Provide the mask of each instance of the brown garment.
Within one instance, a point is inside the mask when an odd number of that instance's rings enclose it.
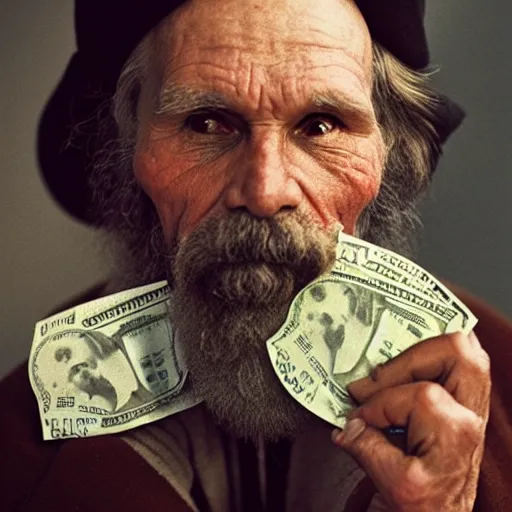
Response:
[[[229,488],[237,476],[230,473],[230,457],[220,431],[212,424],[203,408],[195,408],[151,425],[122,434],[74,440],[43,442],[36,400],[30,388],[25,363],[0,384],[0,403],[2,407],[0,426],[0,511],[135,511],[190,512],[195,509],[204,512],[210,508],[219,510],[236,500],[229,496]],[[493,383],[490,417],[475,512],[510,512],[512,508],[512,400],[509,375],[512,368],[512,325],[485,305],[460,293],[462,299],[480,320],[475,331],[490,358]],[[327,448],[328,442],[321,432],[318,438],[313,434],[292,448],[288,481],[287,499],[294,501],[293,510],[318,510],[314,503],[322,503],[323,510],[329,510],[328,494],[336,501],[336,456],[320,466],[315,460],[324,449],[333,454],[336,447]],[[367,510],[376,489],[366,477],[356,483],[345,507],[345,512],[362,512]],[[328,487],[328,475],[334,484]],[[318,460],[327,461],[324,455]]]

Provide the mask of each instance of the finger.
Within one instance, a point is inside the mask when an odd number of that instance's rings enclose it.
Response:
[[[395,499],[392,495],[395,489],[399,489],[404,475],[410,465],[414,463],[414,458],[404,454],[400,449],[392,445],[380,431],[366,424],[359,418],[348,422],[344,431],[336,436],[334,442],[352,456],[370,478],[384,498],[391,502]]]
[[[349,417],[363,419],[365,423],[377,428],[383,429],[392,425],[407,427],[407,453],[419,456],[426,455],[435,444],[440,450],[451,450],[454,446],[461,450],[466,449],[470,452],[483,441],[486,421],[473,412],[460,404],[442,387],[438,384],[429,382],[420,382],[383,390],[372,397],[361,407],[353,411]]]
[[[471,490],[472,496],[466,496],[468,502],[474,500],[481,458],[481,450],[476,458],[473,453],[469,461],[465,458],[461,460],[457,460],[458,453],[447,455],[438,450],[437,464],[432,464],[422,458],[405,454],[388,442],[382,432],[365,424],[361,419],[351,420],[360,423],[355,425],[355,435],[350,435],[350,421],[345,432],[336,437],[335,442],[354,458],[373,482],[391,510],[433,510],[432,505],[438,502],[441,506],[436,510],[445,510],[443,503],[450,503],[449,510],[457,510],[452,496],[456,496],[460,505],[460,496],[468,486]]]
[[[350,384],[348,390],[357,402],[363,403],[378,392],[384,389],[419,381],[434,381],[440,383],[461,404],[469,408],[481,416],[486,417],[489,405],[490,384],[489,359],[481,347],[475,334],[468,336],[459,333],[455,333],[426,340],[412,347],[397,357],[382,365],[377,366],[370,376]]]

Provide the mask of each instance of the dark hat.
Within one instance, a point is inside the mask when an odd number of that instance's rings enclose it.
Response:
[[[88,175],[93,154],[97,148],[94,143],[95,117],[107,99],[113,95],[122,66],[138,43],[147,33],[174,9],[183,4],[187,0],[75,0],[75,24],[77,48],[42,114],[38,130],[37,150],[40,168],[45,181],[54,197],[66,211],[79,220],[95,224],[90,212],[91,194],[88,185]],[[429,57],[424,24],[425,0],[355,0],[365,19],[373,38],[409,67],[419,70],[429,65]],[[440,107],[443,111],[441,115],[442,123],[437,129],[442,143],[461,122],[464,114],[454,103],[443,97]],[[85,128],[81,136],[81,122]]]

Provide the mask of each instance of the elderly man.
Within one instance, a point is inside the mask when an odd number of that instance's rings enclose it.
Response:
[[[428,88],[423,68],[429,63],[422,23],[423,1],[333,0],[208,0],[127,2],[76,0],[78,50],[44,115],[40,133],[40,162],[55,196],[72,214],[104,228],[116,240],[118,271],[103,293],[168,278],[173,292],[172,320],[184,349],[193,387],[205,401],[198,407],[120,435],[42,444],[36,423],[38,417],[23,374],[16,372],[2,386],[1,395],[11,423],[0,432],[7,454],[1,499],[5,510],[32,510],[367,511],[510,511],[512,482],[507,466],[512,449],[504,376],[510,359],[511,326],[482,306],[473,305],[481,320],[476,333],[448,335],[425,341],[348,388],[360,406],[343,432],[330,439],[330,428],[291,399],[280,386],[269,363],[264,343],[283,322],[290,302],[300,289],[329,268],[335,255],[335,225],[342,223],[346,232],[406,253],[415,225],[414,205],[428,186],[443,142],[460,121],[460,112],[449,101]],[[382,433],[390,425],[408,427],[402,446]],[[488,351],[494,363],[492,402]]]

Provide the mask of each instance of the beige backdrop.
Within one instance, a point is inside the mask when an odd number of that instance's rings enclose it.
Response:
[[[2,338],[0,345],[0,376],[27,357],[34,323],[58,304],[102,278],[107,264],[98,256],[94,246],[94,233],[73,221],[59,210],[44,189],[36,169],[34,146],[35,128],[39,113],[74,48],[72,0],[2,0],[0,7],[0,59],[2,79],[0,89],[0,201],[1,237],[0,266],[1,270],[0,295]],[[512,219],[509,195],[512,190],[510,127],[512,78],[509,63],[512,45],[512,34],[507,23],[512,16],[512,4],[477,0],[430,0],[428,21],[434,60],[444,67],[436,80],[440,87],[461,101],[471,114],[463,128],[451,141],[439,170],[432,199],[425,208],[426,234],[420,260],[425,267],[466,287],[512,316],[512,302],[509,291],[512,281],[509,271],[512,254],[510,227]]]

